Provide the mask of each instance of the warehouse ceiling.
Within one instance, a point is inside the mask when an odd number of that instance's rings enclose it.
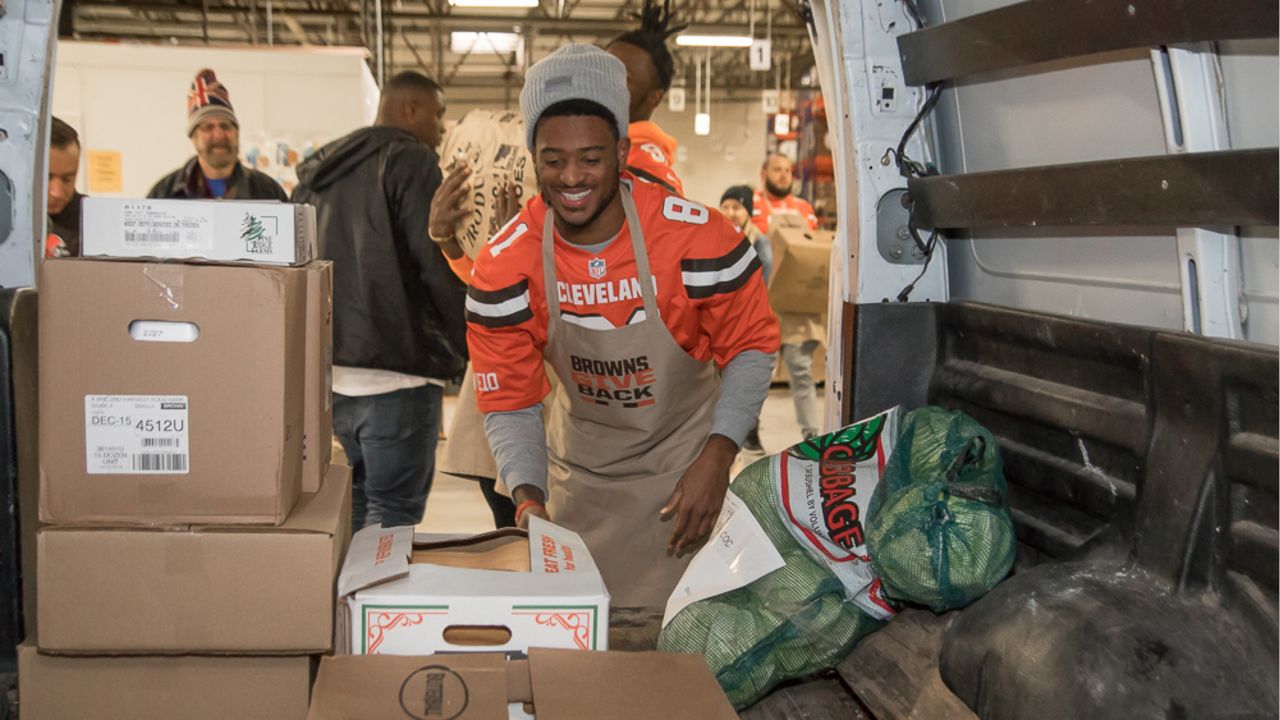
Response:
[[[440,79],[454,99],[460,90],[474,99],[508,100],[518,93],[526,67],[569,41],[602,44],[636,26],[635,14],[644,0],[543,0],[533,9],[454,8],[445,0],[64,0],[60,31],[63,39],[153,41],[188,45],[361,46],[368,49],[370,69],[378,74],[379,11],[381,15],[382,71],[386,77],[411,68]],[[697,63],[710,55],[713,88],[717,93],[744,94],[780,84],[799,88],[814,64],[802,14],[804,0],[672,0],[678,23],[690,23],[689,34],[750,34],[754,17],[754,38],[771,37],[774,69],[768,73],[750,71],[748,49],[672,47],[677,63],[677,84],[687,83],[692,98]],[[482,40],[469,50],[452,45],[454,32],[498,32],[518,34],[518,50],[499,52]]]

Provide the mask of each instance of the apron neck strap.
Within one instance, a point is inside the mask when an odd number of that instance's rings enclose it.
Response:
[[[646,319],[658,318],[656,295],[651,268],[637,211],[627,182],[620,181],[619,190],[637,267],[637,276],[641,289]],[[558,322],[562,316],[558,298],[554,251],[555,243],[554,213],[548,202],[542,237],[542,256],[544,281],[549,319]]]

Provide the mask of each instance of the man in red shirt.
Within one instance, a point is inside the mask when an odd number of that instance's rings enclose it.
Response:
[[[629,148],[623,117],[628,104],[623,63],[592,46],[567,45],[529,70],[520,100],[540,191],[477,255],[467,302],[468,336],[479,406],[501,479],[512,492],[521,526],[531,514],[549,518],[583,535],[616,605],[659,607],[665,603],[689,560],[681,557],[706,540],[723,504],[731,465],[766,396],[779,336],[753,248],[733,225],[717,212],[622,171]],[[561,381],[550,397],[544,359]],[[544,425],[542,403],[551,405]]]
[[[684,195],[683,185],[674,170],[677,141],[650,119],[671,86],[674,73],[674,60],[666,45],[666,39],[687,26],[671,27],[670,0],[665,0],[661,9],[651,0],[647,0],[640,14],[641,27],[618,37],[609,44],[607,51],[622,61],[626,67],[627,87],[630,97],[628,134],[631,144],[625,168],[641,180],[658,184],[674,194]]]
[[[753,199],[752,220],[760,231],[767,234],[770,230],[771,218],[783,214],[798,216],[810,230],[817,229],[818,223],[814,209],[809,202],[792,194],[792,186],[794,182],[792,161],[784,155],[774,153],[769,156],[762,167],[761,176],[763,190],[757,190]]]

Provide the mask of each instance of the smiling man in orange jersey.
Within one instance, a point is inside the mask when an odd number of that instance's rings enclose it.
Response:
[[[629,149],[624,119],[628,101],[623,63],[595,47],[570,44],[530,68],[521,97],[528,143],[533,153],[540,193],[478,253],[467,301],[468,338],[480,407],[501,479],[512,492],[520,525],[531,515],[546,517],[583,535],[616,605],[662,607],[682,574],[691,552],[708,537],[725,497],[731,465],[767,393],[779,336],[753,247],[723,215],[621,170]],[[545,358],[560,379],[545,425],[541,410],[550,390],[543,364]]]

